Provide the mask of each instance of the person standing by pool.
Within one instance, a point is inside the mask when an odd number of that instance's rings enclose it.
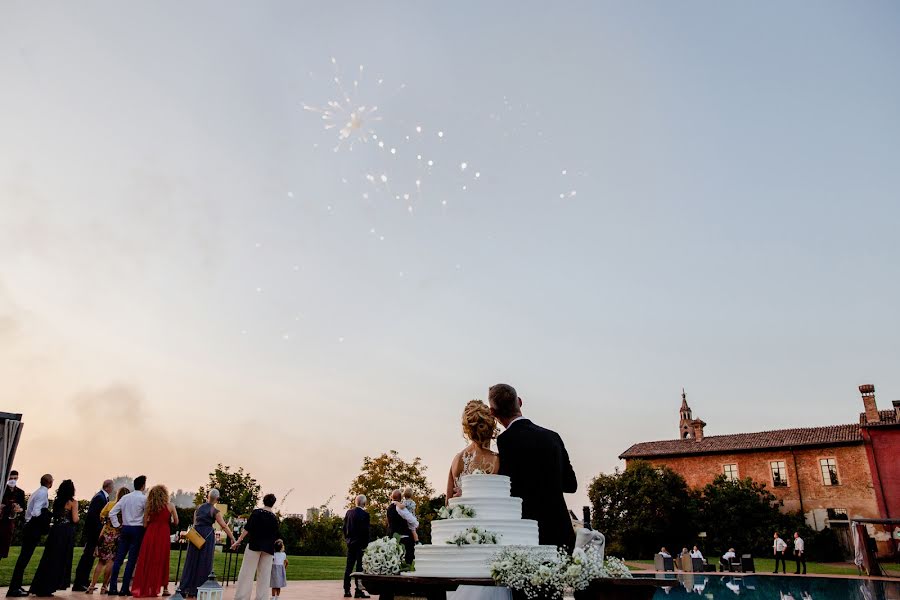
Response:
[[[194,515],[193,528],[205,541],[202,547],[198,548],[192,544],[188,545],[184,568],[178,590],[187,598],[196,597],[198,587],[206,581],[213,567],[215,552],[215,539],[213,523],[218,523],[233,545],[235,540],[231,530],[225,522],[220,511],[215,506],[219,499],[220,491],[214,488],[209,490],[206,502],[197,508]]]
[[[787,550],[787,545],[785,541],[779,537],[779,533],[774,533],[773,552],[775,559],[775,569],[773,573],[778,573],[779,560],[782,567],[782,572],[786,573],[785,551]]]
[[[802,574],[807,574],[805,554],[805,541],[800,537],[799,532],[794,532],[794,542],[793,540],[794,547],[793,551],[795,559],[796,567],[795,574],[800,574],[801,562],[803,567]]]

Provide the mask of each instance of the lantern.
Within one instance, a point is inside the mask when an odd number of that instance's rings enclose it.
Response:
[[[222,600],[223,596],[223,588],[217,581],[214,572],[211,571],[208,578],[197,590],[197,600]]]

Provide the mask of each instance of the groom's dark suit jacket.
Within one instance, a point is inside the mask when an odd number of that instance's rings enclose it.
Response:
[[[574,547],[575,537],[571,519],[562,493],[574,493],[577,489],[577,480],[562,439],[556,432],[540,427],[526,419],[519,419],[497,438],[500,461],[499,473],[511,477],[511,495],[522,498],[523,518],[537,520],[539,528],[540,544],[563,546],[570,550]]]

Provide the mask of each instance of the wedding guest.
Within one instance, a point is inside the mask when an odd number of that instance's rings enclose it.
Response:
[[[134,479],[134,491],[128,494],[119,501],[109,513],[111,524],[115,527],[121,527],[117,550],[113,564],[108,593],[112,595],[128,595],[134,570],[136,565],[144,533],[144,515],[147,498],[144,491],[146,486],[146,476],[142,475]],[[122,593],[118,592],[118,573],[127,556],[127,561],[122,582]]]
[[[10,582],[7,597],[24,597],[29,594],[22,586],[24,572],[41,538],[50,528],[51,513],[49,507],[48,491],[53,486],[53,478],[50,474],[46,474],[41,477],[39,488],[32,493],[28,501],[24,517],[25,524],[23,528],[22,545]]]
[[[286,574],[286,568],[289,562],[284,551],[284,543],[281,539],[275,541],[275,551],[273,558],[272,570],[270,580],[270,585],[272,589],[272,600],[280,597],[281,589],[287,585]]]
[[[723,569],[730,569],[732,559],[736,558],[736,553],[734,548],[729,548],[727,552],[723,554],[720,560],[720,565],[722,565]]]
[[[75,525],[79,522],[78,508],[73,481],[67,479],[60,484],[53,505],[52,515],[53,523],[45,543],[44,551],[32,581],[29,593],[39,596],[52,596],[55,591],[67,589],[70,585],[75,541]]]
[[[164,595],[168,595],[167,590],[169,580],[170,554],[170,523],[178,526],[178,517],[174,504],[170,502],[167,488],[163,485],[155,485],[148,493],[144,516],[144,534],[134,573],[131,594],[136,598],[157,597],[162,590]]]
[[[178,590],[187,598],[196,597],[198,587],[207,580],[209,574],[212,570],[215,552],[215,541],[213,523],[218,523],[231,542],[235,542],[232,531],[225,522],[220,511],[215,506],[219,499],[220,493],[216,488],[208,490],[207,501],[196,509],[194,516],[193,529],[207,542],[199,549],[192,544],[188,544],[184,568]]]
[[[418,527],[419,523],[415,516],[410,513],[402,503],[402,491],[398,489],[392,492],[390,505],[387,511],[388,525],[388,536],[392,537],[395,535],[400,535],[400,542],[405,548],[405,563],[412,566],[415,556],[415,545],[410,534],[410,530]]]
[[[26,504],[24,492],[18,485],[18,471],[11,470],[2,497],[2,503],[0,503],[0,559],[8,558],[9,549],[15,532],[16,523],[25,509]]]
[[[117,550],[120,530],[111,524],[109,514],[119,500],[130,493],[130,489],[124,486],[117,491],[115,499],[108,502],[101,512],[100,516],[102,527],[95,553],[98,563],[94,570],[90,586],[87,591],[88,595],[94,593],[101,573],[103,574],[103,581],[100,594],[107,594],[108,583],[111,575],[112,566]]]
[[[704,558],[702,554],[697,545],[694,545],[693,548],[690,553],[691,558],[697,558],[703,560],[704,560]]]
[[[100,490],[93,496],[84,519],[83,537],[84,547],[83,553],[78,563],[73,584],[72,592],[87,592],[90,575],[95,556],[95,552],[102,527],[100,515],[103,509],[108,504],[114,481],[108,479],[103,482]]]
[[[785,552],[787,548],[786,542],[780,538],[778,532],[774,533],[773,549],[773,553],[775,557],[775,570],[773,573],[778,573],[778,566],[780,561],[783,573],[786,573]]]
[[[666,547],[662,547],[659,553],[663,558],[671,558],[671,554],[667,551]]]
[[[796,566],[795,574],[800,574],[801,562],[802,564],[802,574],[806,574],[805,542],[800,536],[799,532],[795,532],[793,544],[794,546],[793,550]]]
[[[683,547],[683,548],[677,560],[679,565],[679,568],[684,571],[692,571],[692,566],[690,553],[687,547]]]
[[[344,590],[344,597],[350,597],[351,572],[362,572],[362,557],[370,538],[370,515],[366,509],[367,499],[365,495],[358,495],[355,500],[355,507],[347,512],[344,519],[343,531],[347,547],[347,558],[343,582]],[[355,583],[356,589],[355,598],[370,598],[361,588],[357,579]]]
[[[275,550],[275,542],[280,538],[278,517],[274,513],[273,508],[276,502],[275,494],[266,494],[263,499],[263,507],[254,509],[246,522],[238,540],[233,543],[232,547],[235,551],[249,534],[249,542],[245,550],[235,592],[235,600],[249,600],[253,588],[254,574],[256,579],[256,600],[265,600],[270,588],[270,581]]]
[[[413,491],[411,487],[407,487],[403,489],[403,498],[402,502],[404,506],[411,514],[415,515],[417,510],[417,504],[413,498]],[[414,543],[419,543],[419,537],[416,529],[411,527],[411,533]]]

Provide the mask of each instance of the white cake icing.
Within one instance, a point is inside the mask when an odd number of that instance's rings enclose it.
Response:
[[[464,505],[475,510],[476,518],[483,518],[516,520],[521,519],[522,511],[522,502],[520,498],[510,497],[473,497],[467,496],[464,491],[463,497],[451,498],[449,502],[450,506]]]
[[[437,546],[425,545],[417,548],[415,565],[416,571],[408,574],[414,576],[443,577],[490,578],[490,563],[493,557],[502,549],[502,545],[479,545],[458,547],[454,545]],[[554,555],[557,551],[554,546],[534,546],[540,552],[545,552],[549,557]]]
[[[511,481],[508,476],[479,474],[477,475],[465,475],[460,478],[461,487],[463,496],[476,497],[510,498],[511,490]]]
[[[431,522],[431,543],[436,545],[445,544],[456,534],[462,532],[471,527],[476,527],[501,534],[500,544],[507,546],[531,546],[538,543],[538,530],[537,521],[530,521],[522,519],[515,521],[507,519],[476,519],[447,519]]]
[[[476,515],[472,518],[448,519],[432,521],[432,544],[416,548],[415,575],[439,577],[490,577],[489,560],[504,546],[538,546],[539,539],[537,521],[521,519],[521,498],[510,497],[510,480],[507,476],[491,475],[467,475],[460,479],[462,493],[460,497],[450,499],[450,506],[463,505],[474,509]],[[459,546],[447,543],[452,537],[473,527],[497,533],[501,536],[497,545],[467,545]],[[541,546],[549,553],[555,552],[555,546]]]

